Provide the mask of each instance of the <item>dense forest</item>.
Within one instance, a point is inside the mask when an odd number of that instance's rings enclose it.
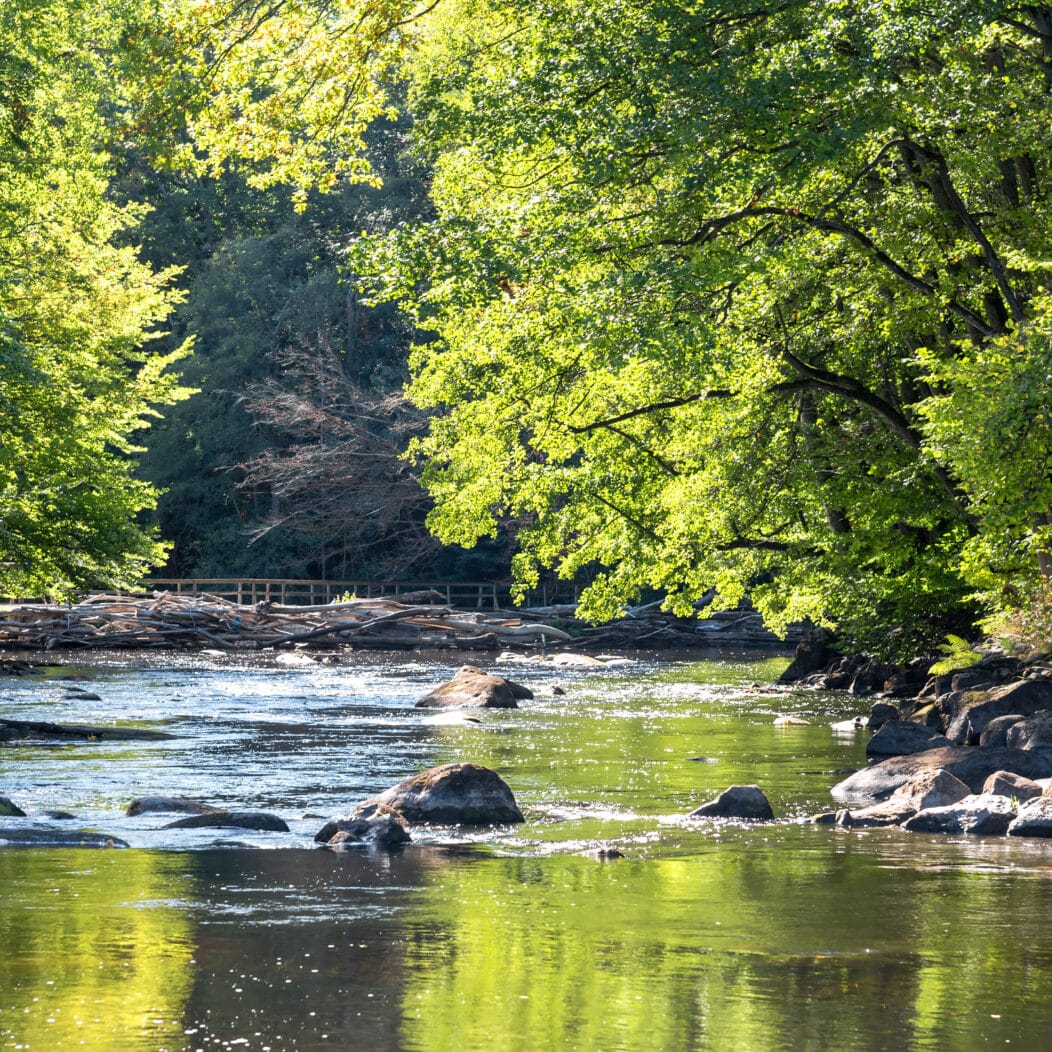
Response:
[[[1052,142],[1052,7],[990,0],[654,3],[650,0],[271,0],[12,0],[0,12],[0,589],[16,595],[135,583],[153,565],[181,574],[496,576],[510,563],[523,587],[545,572],[588,582],[583,609],[603,619],[644,593],[688,614],[703,594],[728,607],[748,596],[775,628],[807,617],[881,653],[905,653],[949,631],[1041,624],[1052,607],[1052,237],[1047,210]]]

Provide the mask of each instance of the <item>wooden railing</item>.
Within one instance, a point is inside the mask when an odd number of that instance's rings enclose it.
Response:
[[[437,592],[446,604],[461,608],[488,609],[506,609],[512,605],[509,583],[495,582],[323,581],[319,580],[253,578],[196,578],[192,579],[152,578],[145,582],[146,589],[181,594],[212,594],[244,606],[262,602],[273,602],[288,605],[314,605],[332,602],[345,597],[370,598],[397,598],[419,592]],[[546,606],[556,602],[576,602],[576,588],[561,586],[555,589],[542,587],[531,591],[527,599],[527,606]]]

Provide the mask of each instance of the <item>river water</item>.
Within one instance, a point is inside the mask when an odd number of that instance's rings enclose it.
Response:
[[[294,655],[269,667],[225,657],[103,658],[87,668],[53,668],[46,679],[0,679],[0,711],[10,718],[143,726],[169,731],[172,740],[0,748],[0,789],[31,816],[0,823],[57,824],[42,812],[61,809],[78,816],[66,825],[108,832],[129,841],[132,850],[0,849],[0,1049],[208,1050],[212,1049],[515,1050],[1048,1049],[1052,1043],[1052,846],[1038,841],[911,835],[895,830],[843,830],[799,821],[830,806],[830,787],[865,761],[864,734],[836,734],[829,725],[866,710],[848,695],[771,689],[784,659],[670,657],[581,670],[521,664],[498,668],[537,693],[517,711],[486,711],[478,725],[437,726],[413,702],[455,670],[455,657],[345,655],[329,664]],[[464,834],[434,829],[398,853],[320,850],[311,838],[324,821],[419,769],[448,761],[479,762],[502,773],[527,817],[525,826]],[[291,834],[161,829],[167,816],[124,817],[133,796],[185,795],[233,809],[273,811],[287,820]],[[750,827],[685,821],[685,813],[733,783],[760,783],[780,820]],[[602,863],[586,853],[600,844],[619,847],[626,858]],[[775,727],[775,717],[789,712],[810,725]],[[99,694],[99,701],[71,698],[71,686]]]

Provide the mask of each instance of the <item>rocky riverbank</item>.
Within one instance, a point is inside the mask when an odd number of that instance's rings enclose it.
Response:
[[[871,735],[866,748],[869,765],[832,787],[833,799],[844,806],[817,816],[814,821],[848,827],[896,825],[913,832],[1052,837],[1052,660],[1045,654],[1023,658],[991,651],[967,669],[931,674],[935,658],[921,658],[904,665],[888,666],[866,655],[837,655],[830,635],[818,632],[803,641],[780,683],[843,690],[876,698],[866,725]]]

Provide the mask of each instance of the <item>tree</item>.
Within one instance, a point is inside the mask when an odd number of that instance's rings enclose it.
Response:
[[[647,0],[575,0],[557,3],[472,0],[438,6],[406,65],[417,144],[436,171],[431,191],[439,218],[360,247],[358,269],[375,275],[376,296],[402,298],[437,339],[415,351],[411,397],[434,414],[430,434],[414,446],[437,506],[429,521],[443,540],[469,544],[509,518],[520,520],[518,574],[527,584],[544,564],[569,577],[587,566],[603,568],[584,598],[595,617],[611,616],[626,598],[655,587],[681,612],[713,585],[723,605],[749,595],[775,627],[801,617],[838,626],[854,642],[901,652],[975,614],[974,586],[989,605],[1006,549],[1020,586],[1039,585],[1048,555],[1046,422],[1034,412],[1047,377],[1049,106],[1052,10],[1045,5],[959,0],[933,7],[901,0],[865,5],[797,0],[769,6],[726,0],[672,7]],[[990,396],[1014,385],[1022,394],[985,413]]]
[[[11,595],[67,594],[79,587],[129,585],[164,554],[155,532],[139,524],[139,514],[151,506],[157,493],[134,475],[136,449],[130,437],[157,415],[156,408],[185,394],[167,369],[184,351],[157,354],[150,345],[174,301],[171,270],[151,271],[127,240],[143,209],[118,206],[108,199],[110,125],[120,101],[111,73],[118,44],[121,7],[68,0],[17,0],[0,8],[0,593]]]

